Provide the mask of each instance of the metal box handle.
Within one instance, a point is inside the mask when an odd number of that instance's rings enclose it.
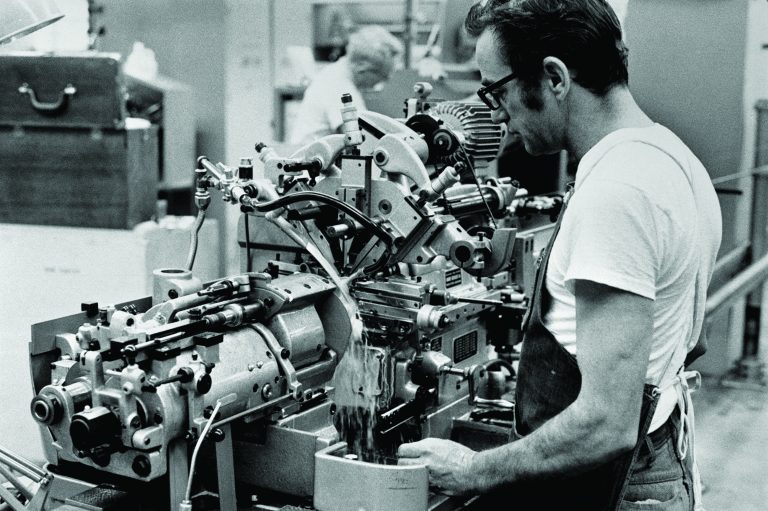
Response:
[[[33,108],[38,111],[45,114],[56,114],[66,109],[70,97],[76,93],[77,89],[71,84],[67,84],[56,101],[50,102],[43,102],[39,101],[34,90],[27,83],[23,83],[18,89],[18,92],[22,94],[28,94],[30,98],[30,102]]]

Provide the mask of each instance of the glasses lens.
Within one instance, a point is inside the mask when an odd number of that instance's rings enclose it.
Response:
[[[491,94],[485,90],[478,91],[478,95],[483,102],[492,110],[495,110],[499,108],[498,100]]]

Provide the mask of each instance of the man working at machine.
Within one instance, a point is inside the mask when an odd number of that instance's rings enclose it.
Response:
[[[523,341],[516,391],[516,428],[521,440],[478,453],[450,441],[429,439],[399,447],[400,464],[426,464],[433,485],[452,493],[502,496],[514,509],[640,509],[689,510],[694,508],[695,476],[688,390],[682,368],[702,329],[705,296],[721,238],[721,219],[717,198],[703,165],[672,132],[651,120],[635,102],[629,90],[625,48],[618,19],[604,0],[492,0],[472,8],[465,25],[477,37],[476,54],[484,85],[477,93],[511,132],[518,133],[530,154],[549,154],[566,148],[579,162],[574,189],[541,262]]]
[[[337,61],[326,66],[314,78],[306,90],[295,120],[290,139],[291,144],[306,144],[324,136],[339,132],[342,125],[342,119],[339,107],[339,98],[346,93],[350,94],[358,109],[365,110],[365,105],[361,92],[370,89],[389,78],[394,69],[397,57],[402,53],[402,45],[398,39],[381,26],[371,25],[359,29],[350,35],[346,48],[346,54]]]

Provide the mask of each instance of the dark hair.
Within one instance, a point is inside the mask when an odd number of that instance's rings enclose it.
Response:
[[[616,85],[626,85],[628,81],[627,60],[627,49],[623,42],[620,23],[612,8],[603,0],[490,0],[473,5],[465,21],[465,28],[470,35],[478,37],[487,29],[492,29],[499,46],[499,54],[524,83],[530,85],[539,81],[542,75],[542,60],[548,56],[557,57],[565,63],[573,74],[573,80],[596,95],[603,96]]]

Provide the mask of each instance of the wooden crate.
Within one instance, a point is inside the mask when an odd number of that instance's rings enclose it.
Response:
[[[157,128],[147,124],[142,126],[119,129],[85,129],[45,127],[31,127],[27,128],[0,126],[0,222],[30,224],[111,228],[130,228],[140,222],[150,219],[155,210],[157,194],[158,166]]]
[[[118,53],[86,53],[75,55],[49,55],[27,52],[0,56],[0,145],[0,222],[102,228],[129,228],[152,217],[155,209],[159,174],[157,129],[145,121],[126,118],[126,90]]]

